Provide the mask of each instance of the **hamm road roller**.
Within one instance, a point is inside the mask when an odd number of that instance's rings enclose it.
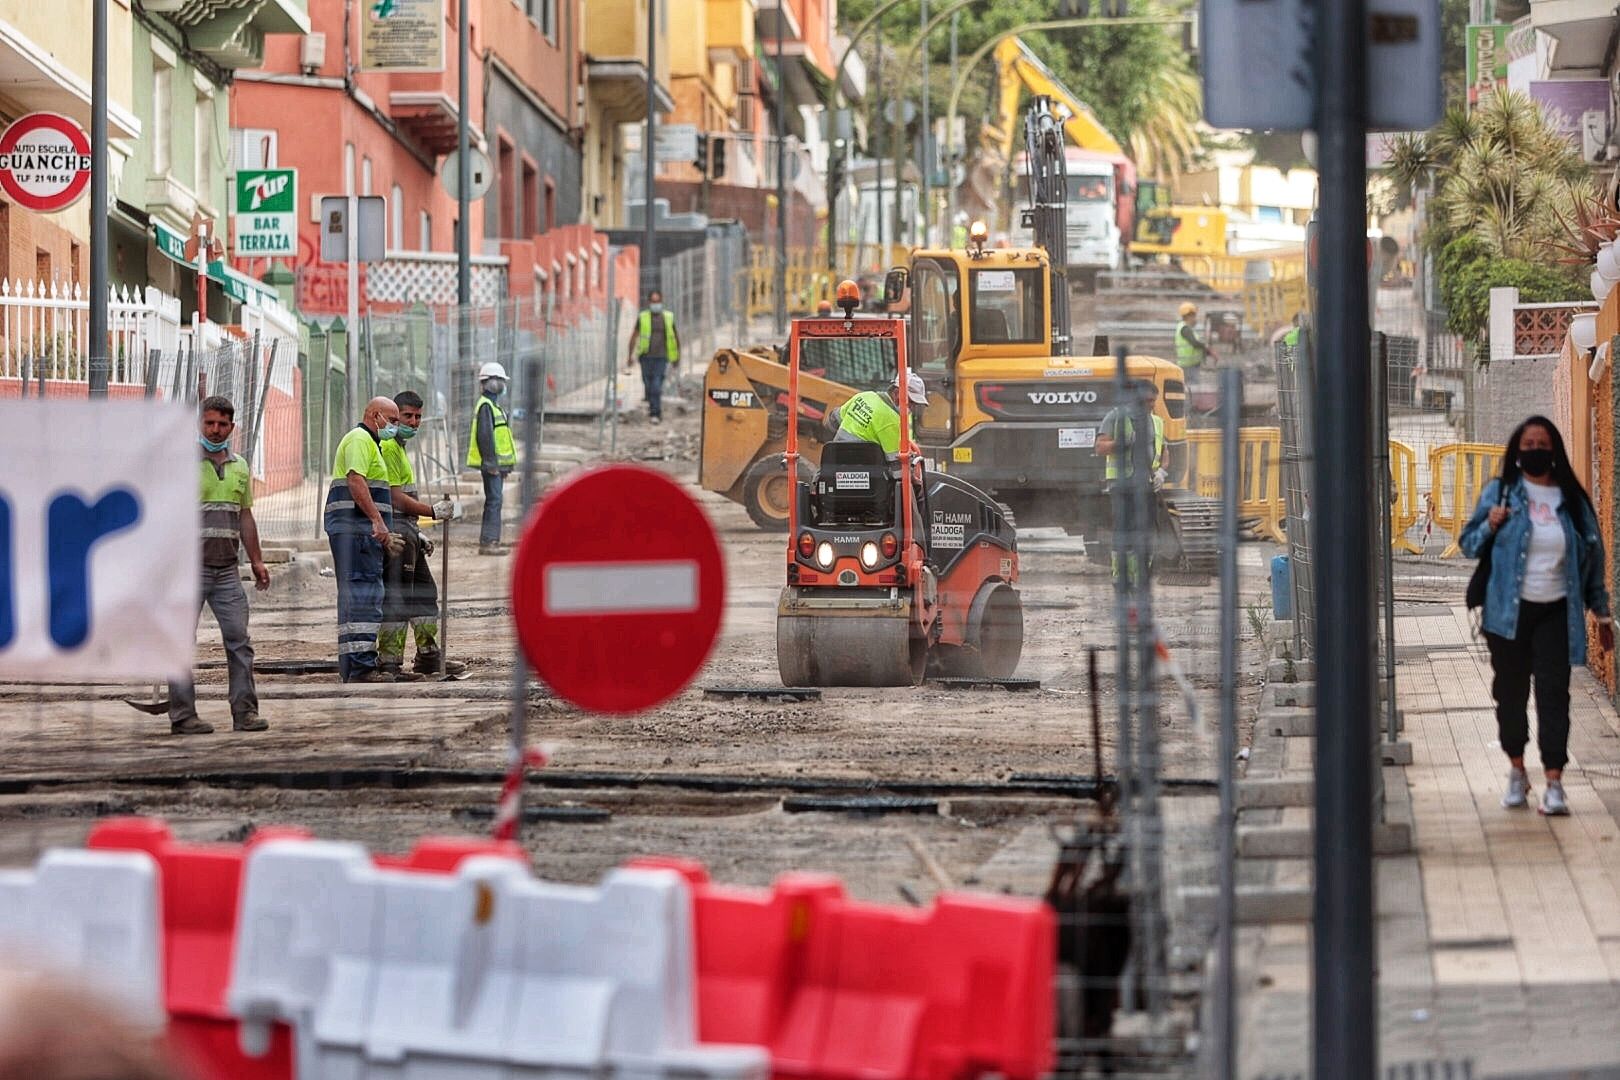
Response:
[[[918,684],[926,673],[1003,679],[1014,673],[1022,651],[1023,619],[1016,584],[1019,572],[1015,530],[998,502],[965,480],[927,469],[914,441],[910,408],[899,404],[899,450],[891,456],[877,442],[833,440],[822,445],[819,463],[800,469],[797,424],[786,425],[786,475],[798,477],[790,504],[786,581],[778,606],[777,647],[780,676],[785,686],[898,686]],[[834,340],[878,344],[898,387],[908,386],[905,319],[854,315],[860,292],[847,281],[837,291],[844,313],[793,320],[789,345],[788,415],[800,415],[799,370],[802,346]]]

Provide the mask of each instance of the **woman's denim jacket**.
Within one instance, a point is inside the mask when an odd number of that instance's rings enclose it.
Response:
[[[1458,541],[1465,556],[1478,557],[1488,545],[1493,545],[1491,570],[1486,591],[1482,624],[1484,631],[1511,640],[1517,633],[1520,595],[1528,553],[1531,526],[1524,480],[1516,480],[1509,490],[1507,501],[1511,514],[1492,537],[1487,518],[1490,509],[1498,504],[1499,478],[1488,483],[1471,518]],[[1585,664],[1587,652],[1586,611],[1602,617],[1610,615],[1609,596],[1604,577],[1604,549],[1596,521],[1585,506],[1571,507],[1567,498],[1558,511],[1566,539],[1565,573],[1568,616],[1569,660],[1572,666]]]

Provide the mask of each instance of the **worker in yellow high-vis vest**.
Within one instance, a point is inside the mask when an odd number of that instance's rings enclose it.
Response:
[[[481,521],[479,555],[501,555],[507,552],[501,543],[503,498],[505,478],[512,472],[518,460],[508,418],[499,403],[507,388],[509,378],[502,364],[491,361],[482,365],[479,372],[481,394],[475,406],[471,432],[469,436],[466,463],[467,467],[479,470],[484,488],[484,503]]]
[[[669,369],[679,362],[679,338],[673,314],[665,309],[661,292],[655,289],[650,292],[647,307],[640,312],[632,328],[627,366],[639,361],[649,414],[652,424],[661,424],[662,388]]]
[[[1117,581],[1124,573],[1132,584],[1141,582],[1142,570],[1135,549],[1138,531],[1154,528],[1153,516],[1143,520],[1131,483],[1136,474],[1137,409],[1122,404],[1109,411],[1103,419],[1096,436],[1093,452],[1106,457],[1105,474],[1107,489],[1111,492],[1122,482],[1132,489],[1120,505],[1113,508],[1116,514],[1110,530],[1112,578]],[[1152,439],[1146,457],[1152,490],[1159,491],[1166,482],[1164,420],[1156,411],[1159,387],[1151,381],[1139,385],[1140,409],[1149,417]]]

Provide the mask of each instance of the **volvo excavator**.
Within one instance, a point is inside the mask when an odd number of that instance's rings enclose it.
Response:
[[[917,249],[908,268],[892,270],[886,293],[905,309],[908,357],[928,388],[928,402],[914,438],[931,467],[992,494],[1021,526],[1056,525],[1107,546],[1111,508],[1105,485],[1105,458],[1096,453],[1097,436],[1116,399],[1117,362],[1099,342],[1091,356],[1074,356],[1065,270],[1067,177],[1062,124],[1047,99],[1036,99],[1026,118],[1026,157],[1035,164],[1029,173],[1027,223],[1040,245],[1026,249],[989,249],[984,225],[975,222],[967,250]],[[800,341],[798,394],[789,394],[789,365],[773,350],[721,350],[711,363],[704,384],[701,485],[745,504],[757,524],[786,529],[795,485],[790,477],[813,478],[821,462],[827,412],[861,390],[885,388],[893,376],[893,361],[870,341],[857,336],[814,335]],[[1208,573],[1215,565],[1216,504],[1187,492],[1187,391],[1181,369],[1166,359],[1134,354],[1125,360],[1127,380],[1154,383],[1166,440],[1167,485],[1160,494],[1159,564]],[[798,442],[796,473],[790,473],[784,459],[790,430]]]

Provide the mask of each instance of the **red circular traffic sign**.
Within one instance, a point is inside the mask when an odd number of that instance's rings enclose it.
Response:
[[[17,204],[37,212],[55,212],[72,205],[83,195],[89,184],[94,163],[89,138],[81,127],[70,118],[55,113],[37,112],[23,116],[8,126],[0,137],[0,189]]]
[[[564,482],[546,496],[523,529],[513,571],[512,604],[519,642],[532,668],[558,695],[584,708],[605,713],[630,713],[650,708],[674,696],[694,678],[708,656],[719,630],[724,604],[724,565],[715,531],[695,499],[667,475],[642,466],[615,465],[586,471]]]

